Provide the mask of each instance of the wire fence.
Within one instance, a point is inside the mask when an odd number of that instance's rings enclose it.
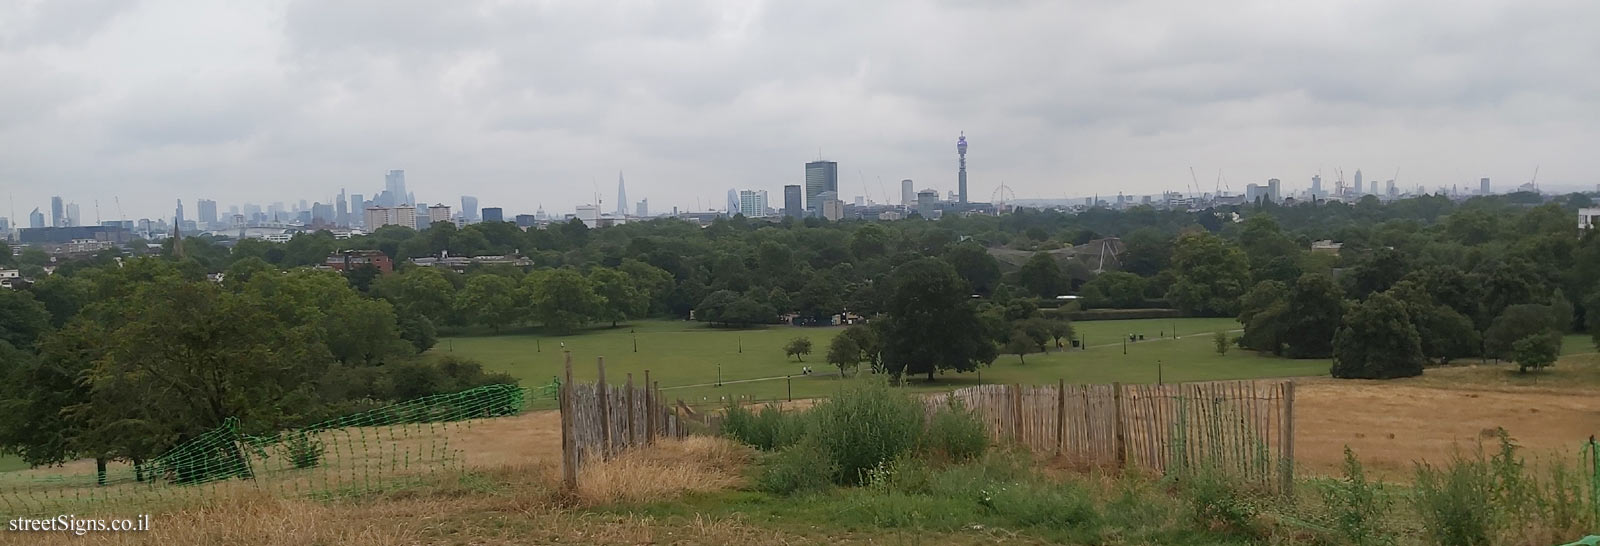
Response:
[[[456,393],[428,396],[348,415],[267,436],[242,434],[235,418],[174,447],[154,459],[137,463],[77,461],[54,467],[0,473],[0,505],[13,514],[83,513],[107,504],[147,506],[186,502],[249,491],[265,491],[284,496],[333,497],[360,494],[409,482],[419,482],[438,472],[461,469],[463,449],[451,440],[481,420],[518,414],[533,404],[554,399],[559,387],[554,384],[529,388],[500,384],[480,387]]]

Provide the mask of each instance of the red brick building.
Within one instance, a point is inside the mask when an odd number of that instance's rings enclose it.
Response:
[[[381,274],[387,274],[393,272],[393,262],[388,256],[380,251],[372,250],[349,250],[331,254],[324,264],[335,270],[343,272],[364,265],[370,265],[378,269]]]

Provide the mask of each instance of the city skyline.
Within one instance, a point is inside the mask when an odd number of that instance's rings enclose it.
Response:
[[[1234,190],[1275,177],[1296,188],[1317,173],[1330,185],[1334,169],[1364,167],[1378,185],[1400,168],[1400,185],[1470,187],[1486,176],[1504,190],[1528,180],[1537,166],[1542,187],[1591,188],[1598,179],[1584,160],[1600,141],[1600,128],[1582,121],[1600,115],[1599,39],[1583,24],[1600,16],[1600,4],[1484,2],[1442,9],[1384,4],[1321,7],[1248,2],[1119,4],[1014,2],[953,7],[925,2],[886,2],[834,17],[844,4],[707,3],[621,11],[586,3],[533,7],[489,3],[457,9],[384,9],[293,1],[227,6],[152,0],[64,16],[43,2],[0,6],[0,65],[33,77],[8,84],[0,102],[0,187],[10,195],[12,224],[56,194],[81,205],[86,224],[98,199],[101,219],[170,217],[174,198],[231,204],[311,201],[334,204],[341,187],[373,196],[386,170],[407,170],[410,200],[455,204],[464,193],[509,211],[572,210],[602,191],[611,171],[627,170],[634,200],[650,197],[657,210],[712,208],[729,186],[770,191],[803,182],[795,165],[822,155],[839,163],[839,195],[896,203],[894,181],[909,179],[942,195],[959,190],[951,138],[970,132],[969,200],[982,203],[1002,181],[1022,199],[1182,190],[1190,169],[1225,172]],[[798,30],[825,23],[835,30],[824,48]],[[607,200],[605,211],[634,205]]]

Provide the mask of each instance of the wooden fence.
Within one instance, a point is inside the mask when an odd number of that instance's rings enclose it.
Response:
[[[1054,386],[981,385],[927,397],[928,414],[954,399],[975,412],[989,427],[993,440],[1018,444],[1038,453],[1054,454],[1081,464],[1120,468],[1131,465],[1165,473],[1207,465],[1268,486],[1293,487],[1294,385],[1291,381],[1257,382],[1241,381],[1155,385],[1066,385],[1063,381]]]
[[[608,459],[632,447],[652,444],[659,438],[681,438],[687,434],[683,421],[678,414],[678,407],[667,404],[660,394],[659,382],[651,382],[649,370],[645,372],[642,384],[636,386],[631,372],[622,385],[607,384],[603,357],[598,359],[598,380],[594,383],[578,384],[573,381],[571,355],[567,353],[565,359],[565,378],[560,387],[560,407],[563,461],[563,485],[570,489],[575,488],[578,470],[589,461]]]

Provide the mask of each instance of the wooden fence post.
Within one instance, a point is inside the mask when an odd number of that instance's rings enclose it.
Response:
[[[1022,424],[1022,413],[1021,388],[1019,384],[1013,384],[1009,386],[1012,423],[1012,440],[1019,445],[1025,445],[1024,432],[1024,428]]]
[[[1114,428],[1113,439],[1113,450],[1116,468],[1120,470],[1125,467],[1126,457],[1126,451],[1124,429],[1124,420],[1122,398],[1123,385],[1119,382],[1112,385],[1113,395],[1113,424]]]
[[[658,438],[666,436],[668,422],[666,412],[665,403],[661,397],[659,381],[652,382],[653,389],[652,400],[656,406],[654,412],[657,418],[659,429]]]
[[[653,445],[655,441],[655,429],[654,424],[655,420],[654,403],[651,387],[650,371],[645,369],[644,378],[645,404],[645,441],[646,445]]]
[[[625,446],[630,448],[635,446],[635,398],[633,378],[631,372],[626,374],[625,394],[627,411],[626,426],[626,439]]]
[[[575,421],[572,378],[571,352],[565,352],[564,363],[565,373],[560,392],[561,424],[563,460],[563,487],[568,491],[575,491],[577,478],[577,459],[576,440],[573,428]]]
[[[602,451],[602,458],[608,460],[613,456],[612,441],[612,431],[611,414],[605,373],[604,356],[597,357],[598,378],[596,388],[601,427]]]
[[[1284,403],[1284,431],[1281,437],[1283,444],[1284,459],[1281,463],[1281,484],[1284,494],[1292,494],[1294,487],[1294,419],[1295,383],[1291,380],[1285,384]]]
[[[1057,398],[1058,398],[1057,411],[1057,445],[1056,454],[1058,457],[1064,454],[1065,438],[1066,406],[1065,402],[1064,379],[1058,379]]]

